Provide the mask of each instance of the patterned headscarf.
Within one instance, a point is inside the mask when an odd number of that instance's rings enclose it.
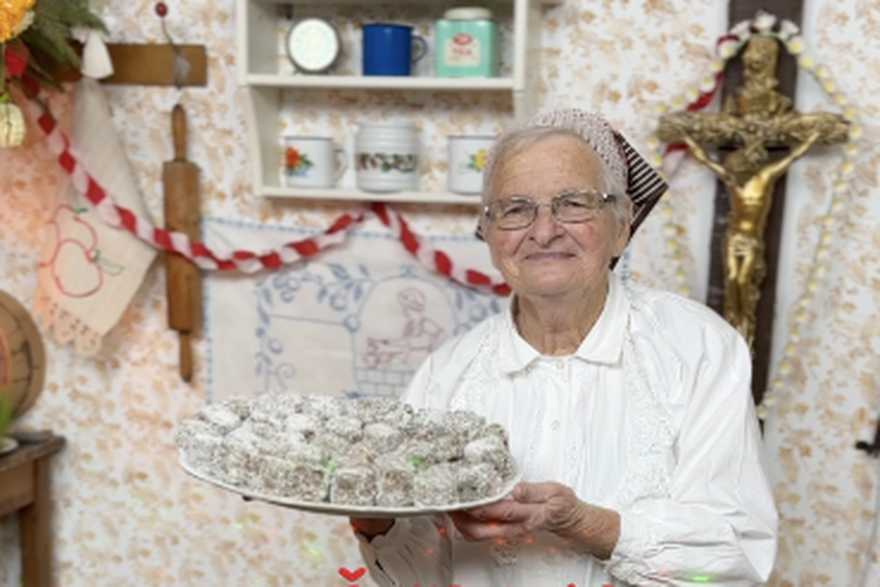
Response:
[[[660,198],[667,191],[667,185],[658,172],[649,165],[635,150],[620,133],[615,130],[600,116],[578,109],[568,109],[539,114],[510,130],[497,140],[495,146],[490,152],[484,171],[484,189],[488,187],[488,180],[496,162],[497,148],[508,135],[524,128],[539,127],[550,127],[564,129],[574,132],[590,145],[596,153],[626,188],[626,192],[632,200],[634,210],[631,224],[630,237],[634,233]]]

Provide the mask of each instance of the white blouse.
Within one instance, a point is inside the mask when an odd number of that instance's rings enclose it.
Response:
[[[399,519],[389,532],[370,541],[359,535],[361,550],[374,579],[382,586],[539,587],[714,584],[731,586],[763,584],[772,570],[776,549],[776,510],[761,462],[761,441],[750,390],[750,354],[742,338],[722,319],[707,307],[671,293],[623,285],[612,273],[604,312],[573,356],[543,356],[519,336],[509,310],[484,322],[438,349],[419,369],[403,399],[416,407],[471,410],[508,429],[511,450],[526,482],[557,481],[572,488],[581,500],[618,511],[621,519],[620,538],[608,562],[569,549],[557,536],[544,532],[530,539],[500,546],[464,541],[445,516]]]

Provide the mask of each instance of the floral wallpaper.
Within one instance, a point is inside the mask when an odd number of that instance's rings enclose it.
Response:
[[[815,286],[812,303],[802,308],[797,305],[812,285],[806,278],[820,236],[822,216],[828,205],[830,171],[838,167],[841,153],[826,149],[803,161],[789,178],[786,214],[791,236],[779,280],[790,285],[779,302],[788,310],[777,315],[775,356],[784,354],[784,333],[795,349],[787,384],[765,428],[770,470],[780,514],[779,553],[772,586],[880,584],[876,530],[878,512],[878,461],[853,447],[858,440],[872,441],[880,402],[880,325],[877,318],[880,284],[876,252],[880,223],[880,204],[878,197],[878,90],[875,73],[880,45],[869,31],[878,24],[880,10],[863,2],[835,2],[823,1],[806,2],[803,29],[815,56],[826,64],[837,85],[860,115],[863,135],[857,142],[858,155],[847,179],[844,203],[832,228],[826,273]],[[797,108],[803,111],[833,110],[834,106],[809,75],[799,77]],[[791,336],[799,311],[805,312],[800,340]]]
[[[204,339],[196,340],[196,375],[191,385],[182,383],[177,372],[177,334],[166,327],[165,278],[161,263],[155,263],[98,357],[86,359],[46,338],[49,367],[45,389],[34,407],[16,423],[21,429],[51,429],[67,439],[67,447],[53,459],[54,584],[69,587],[101,585],[176,586],[229,585],[343,585],[339,570],[363,566],[344,519],[311,515],[243,500],[190,478],[177,466],[174,433],[179,422],[206,404]],[[828,240],[830,262],[818,283],[806,281],[839,155],[833,148],[817,150],[790,170],[774,356],[778,363],[788,342],[796,347],[779,401],[766,420],[767,461],[781,515],[780,551],[771,586],[876,585],[880,577],[872,531],[877,515],[878,462],[852,447],[858,439],[871,440],[880,404],[880,324],[876,309],[880,300],[880,189],[878,183],[879,40],[880,10],[862,0],[806,0],[803,28],[809,48],[826,64],[860,116],[864,130],[845,201]],[[712,0],[567,0],[542,12],[542,42],[541,107],[578,106],[602,113],[642,150],[647,150],[659,107],[694,84],[708,71],[715,39],[727,29],[725,3]],[[168,31],[180,42],[206,44],[210,64],[206,88],[105,86],[115,125],[152,218],[161,222],[162,163],[172,158],[169,111],[179,99],[189,114],[189,158],[200,166],[203,216],[323,228],[351,204],[268,200],[254,195],[246,100],[236,81],[235,13],[233,0],[169,2]],[[445,135],[497,132],[512,120],[510,96],[427,93],[291,91],[280,130],[329,134],[348,145],[358,120],[404,117],[418,121],[426,157],[422,167],[422,188],[435,190],[444,177]],[[0,287],[29,306],[37,288],[36,267],[46,214],[66,179],[32,120],[24,146],[0,152]],[[694,298],[703,299],[708,271],[706,254],[714,179],[687,160],[673,178],[669,217],[659,209],[640,230],[622,267],[630,278],[673,290],[686,287]],[[106,0],[100,3],[111,30],[110,41],[137,43],[163,42],[161,26],[150,0]],[[427,36],[435,8],[348,7],[332,12],[347,32],[343,43],[354,52],[354,22],[375,18],[410,20]],[[398,206],[418,231],[470,232],[475,217],[459,207]],[[19,586],[21,570],[16,518],[0,519],[0,587]],[[797,107],[804,111],[836,107],[808,76],[801,76]],[[50,102],[64,125],[69,124],[70,96],[54,95]],[[790,336],[797,311],[804,311],[797,341]],[[808,307],[797,306],[808,286],[814,294]]]

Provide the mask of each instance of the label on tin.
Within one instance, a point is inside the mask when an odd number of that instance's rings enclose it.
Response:
[[[481,63],[481,42],[468,33],[461,32],[446,41],[443,49],[444,59],[447,66],[454,67],[478,67]]]

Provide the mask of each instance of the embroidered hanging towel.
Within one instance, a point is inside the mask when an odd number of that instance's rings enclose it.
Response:
[[[276,271],[249,275],[221,272],[207,273],[205,283],[205,326],[208,398],[218,403],[230,397],[295,389],[338,397],[398,397],[423,359],[450,337],[464,331],[507,304],[507,299],[467,288],[423,267],[374,216],[350,232],[345,242],[303,262]],[[204,218],[202,228],[206,245],[227,251],[247,247],[270,250],[282,242],[301,240],[316,233],[305,228]],[[432,226],[430,243],[455,261],[494,276],[487,247],[472,236],[444,234]]]
[[[92,204],[69,182],[61,189],[46,226],[39,266],[39,283],[34,302],[34,311],[42,320],[52,338],[62,344],[74,343],[78,355],[95,355],[100,349],[102,339],[117,322],[135,294],[157,251],[130,233],[107,226],[98,216]],[[96,80],[84,76],[76,85],[71,134],[71,147],[79,161],[105,190],[121,205],[144,217],[149,217],[123,150],[114,129],[103,89]]]

